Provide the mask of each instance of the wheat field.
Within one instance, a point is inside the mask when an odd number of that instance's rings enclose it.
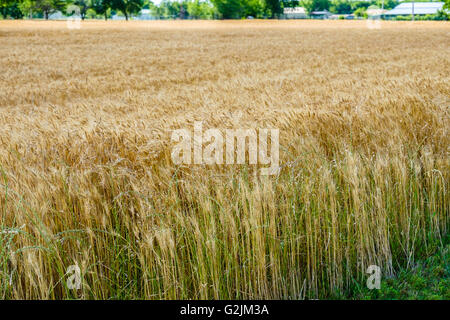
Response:
[[[394,275],[400,266],[408,267],[444,240],[449,230],[449,187],[450,25],[445,22],[382,22],[380,29],[369,29],[365,21],[229,21],[83,22],[80,30],[69,30],[64,22],[24,21],[0,21],[0,299],[290,299],[343,297],[366,283],[368,265],[379,265],[386,276]],[[280,133],[280,172],[274,176],[257,176],[252,165],[175,165],[171,159],[171,130],[192,127],[195,121],[203,121],[204,128],[278,128]],[[67,287],[67,270],[72,264],[80,267],[83,282],[79,291]]]

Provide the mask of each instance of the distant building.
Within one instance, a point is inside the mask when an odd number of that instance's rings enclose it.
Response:
[[[324,11],[312,11],[310,14],[311,18],[316,19],[329,19],[333,14],[326,10],[322,10]]]
[[[128,18],[131,20],[155,20],[156,18],[157,17],[153,16],[150,9],[142,9],[137,15],[133,15]],[[111,20],[125,20],[126,18],[122,14],[120,15],[116,14],[111,17]]]
[[[116,15],[112,15],[110,19],[111,20],[124,20],[126,19],[125,16],[121,15],[114,14]]]
[[[138,20],[153,20],[156,18],[151,14],[151,10],[149,9],[142,9],[139,14],[136,18]]]
[[[306,13],[305,8],[301,7],[295,7],[293,8],[284,8],[283,13],[285,18],[288,19],[305,19],[307,18],[307,14]]]
[[[443,10],[444,2],[405,2],[400,4],[393,9],[382,14],[387,18],[393,18],[399,16],[408,16],[413,14],[413,5],[414,7],[414,15],[420,15],[437,14],[439,10]]]
[[[355,18],[354,14],[334,14],[330,16],[329,19],[336,20],[343,19],[347,20],[351,20],[355,19]]]
[[[63,15],[64,14],[60,11],[57,11],[53,13],[48,16],[48,19],[51,20],[63,20],[67,19],[67,17]]]

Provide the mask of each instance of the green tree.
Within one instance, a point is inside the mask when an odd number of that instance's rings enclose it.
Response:
[[[205,1],[195,0],[191,0],[193,1],[186,1],[185,4],[189,17],[191,17],[195,19],[207,19],[212,17],[214,12],[214,8],[213,7],[209,2]]]
[[[341,0],[333,0],[330,5],[330,11],[334,13],[341,14],[348,14],[352,13],[351,3],[349,1]]]
[[[367,9],[371,4],[370,2],[364,1],[353,1],[355,2],[351,2],[352,11],[356,11],[357,9],[362,8],[365,12]],[[361,9],[360,12],[362,11]]]
[[[21,10],[25,11],[24,14],[28,13],[30,10],[36,12],[41,13],[46,20],[49,18],[49,15],[57,11],[64,11],[67,3],[61,0],[28,0],[23,2],[21,6],[20,5]]]
[[[144,0],[112,0],[112,9],[120,11],[125,17],[127,21],[131,15],[134,14],[139,13],[142,8],[144,4]]]
[[[376,0],[374,4],[378,6],[379,8],[383,8],[382,7],[387,10],[392,9],[399,4],[399,1],[397,0]]]
[[[300,2],[302,3],[301,4],[305,9],[308,13],[311,13],[313,11],[329,10],[330,6],[330,1],[328,0],[304,0]]]
[[[265,7],[268,12],[270,17],[274,19],[277,15],[282,13],[283,11],[280,0],[265,0]]]
[[[296,0],[282,0],[283,8],[294,8],[298,6],[299,6],[300,1]]]
[[[367,17],[366,9],[364,7],[360,7],[356,9],[353,13],[356,17]]]
[[[159,18],[163,16],[163,11],[161,7],[156,5],[152,2],[149,2],[149,9],[150,9],[153,16],[159,17]]]
[[[246,0],[245,5],[245,13],[244,13],[246,17],[249,16],[257,17],[259,18],[263,16],[265,5],[264,1],[260,0]]]
[[[34,5],[32,0],[22,0],[18,5],[19,8],[24,16],[28,15],[31,19],[32,18],[33,12],[33,7]]]
[[[20,2],[16,1],[12,1],[15,2],[10,6],[7,9],[7,15],[14,19],[22,19],[24,15],[21,10],[20,7]]]
[[[436,15],[433,16],[432,20],[450,20],[450,0],[445,0],[444,6],[443,6],[442,10],[439,10]]]
[[[6,19],[8,15],[8,12],[10,7],[13,3],[15,1],[9,0],[0,0],[0,13],[3,19]]]
[[[73,4],[74,5],[78,7],[80,11],[79,13],[82,20],[84,20],[86,17],[87,10],[90,8],[90,1],[88,0],[76,0],[72,2]]]
[[[112,0],[90,0],[89,7],[93,9],[96,13],[97,14],[103,16],[105,20],[107,20],[112,6]]]
[[[242,0],[212,0],[212,2],[223,19],[238,19],[242,17],[244,13],[244,6]]]
[[[158,12],[159,12],[159,16],[163,18],[175,18],[180,17],[181,5],[179,2],[175,1],[162,1],[160,4]]]
[[[187,11],[189,16],[195,19],[199,19],[200,18],[202,14],[202,10],[200,1],[199,0],[196,0],[192,1],[188,1],[187,4]]]
[[[438,16],[439,16],[445,19],[443,20],[448,20],[450,17],[450,0],[445,0],[444,7],[443,5],[443,10],[441,10],[438,12]]]

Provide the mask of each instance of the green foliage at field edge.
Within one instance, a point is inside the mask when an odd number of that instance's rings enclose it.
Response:
[[[352,299],[372,299],[395,300],[408,300],[412,299],[419,300],[450,300],[450,238],[448,235],[444,242],[436,248],[434,254],[416,262],[411,266],[401,268],[394,277],[382,279],[380,290],[371,290],[364,288],[358,292],[345,298]]]

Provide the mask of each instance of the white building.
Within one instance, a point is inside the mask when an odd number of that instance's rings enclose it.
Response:
[[[283,13],[285,18],[288,19],[305,19],[307,18],[307,14],[306,13],[305,8],[301,7],[295,7],[293,8],[284,8]]]
[[[443,9],[444,2],[404,2],[395,7],[395,8],[384,13],[383,14],[386,18],[400,16],[408,16],[413,14],[416,15],[421,15],[436,14]]]

